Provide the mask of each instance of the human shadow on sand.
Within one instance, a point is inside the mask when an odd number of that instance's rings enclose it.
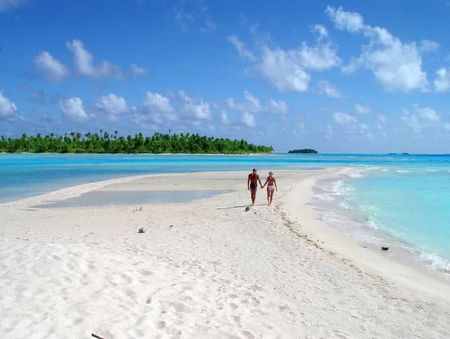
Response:
[[[250,205],[245,205],[233,206],[229,207],[217,208],[217,210],[223,210],[227,209],[242,208],[249,207],[262,206],[266,206],[266,204],[256,204],[252,206]]]

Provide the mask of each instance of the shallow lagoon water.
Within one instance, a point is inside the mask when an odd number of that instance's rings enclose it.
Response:
[[[101,206],[116,205],[129,205],[155,203],[178,203],[192,201],[192,200],[208,198],[218,194],[233,192],[228,190],[196,190],[194,191],[93,191],[82,194],[79,196],[45,204],[32,206],[39,208],[54,208],[77,207]]]
[[[324,168],[323,164],[316,164],[313,155],[298,156],[294,155],[168,155],[141,154],[137,155],[120,154],[116,155],[110,154],[0,154],[0,203],[17,200],[45,193],[66,187],[98,181],[146,174],[197,172],[207,172],[244,170],[250,172],[256,166],[262,175],[265,171],[276,169],[287,169],[312,170]]]
[[[332,179],[319,181],[316,186],[314,197],[307,203],[320,212],[322,221],[371,248],[379,249],[383,246],[390,247],[390,251],[384,255],[390,256],[394,255],[404,263],[411,264],[419,263],[437,271],[444,272],[450,279],[450,171],[445,168],[431,170],[422,168],[384,168],[355,168],[347,175]]]

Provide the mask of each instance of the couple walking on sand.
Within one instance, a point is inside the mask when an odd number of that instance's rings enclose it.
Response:
[[[277,192],[277,187],[276,180],[273,176],[273,172],[270,171],[265,183],[262,185],[259,175],[256,169],[253,169],[252,172],[248,176],[247,186],[251,193],[252,207],[255,202],[258,183],[259,182],[261,188],[264,188],[267,184],[267,194],[268,206],[270,206],[272,202],[273,196],[275,189]]]

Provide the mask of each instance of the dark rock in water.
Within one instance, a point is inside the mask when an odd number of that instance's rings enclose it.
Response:
[[[245,209],[245,211],[249,211],[250,209],[250,207],[248,205]]]
[[[385,247],[383,245],[381,249],[384,251],[386,251],[390,248],[389,247]]]
[[[145,233],[145,229],[144,228],[140,228],[138,231],[138,233]]]

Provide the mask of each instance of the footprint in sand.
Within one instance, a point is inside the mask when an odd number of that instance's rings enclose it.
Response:
[[[175,311],[185,313],[189,313],[193,310],[190,307],[182,303],[176,302],[174,302],[169,305],[175,309]]]
[[[255,297],[251,297],[250,299],[250,303],[255,306],[256,306],[260,305],[260,301],[256,298]]]
[[[235,310],[239,307],[234,303],[229,303],[228,306],[230,309]]]
[[[140,274],[144,276],[149,276],[153,274],[152,272],[148,270],[143,269],[139,271]]]
[[[345,332],[344,332],[337,330],[332,330],[332,337],[330,338],[345,339],[350,339],[354,338],[353,336]]]
[[[166,325],[167,324],[163,321],[159,321],[155,323],[155,328],[158,329],[164,329]]]
[[[249,339],[253,339],[256,337],[253,334],[247,331],[243,331],[241,334],[243,335],[241,336],[245,336],[243,337]]]
[[[289,306],[285,305],[279,305],[278,308],[279,311],[291,311],[291,308]]]

